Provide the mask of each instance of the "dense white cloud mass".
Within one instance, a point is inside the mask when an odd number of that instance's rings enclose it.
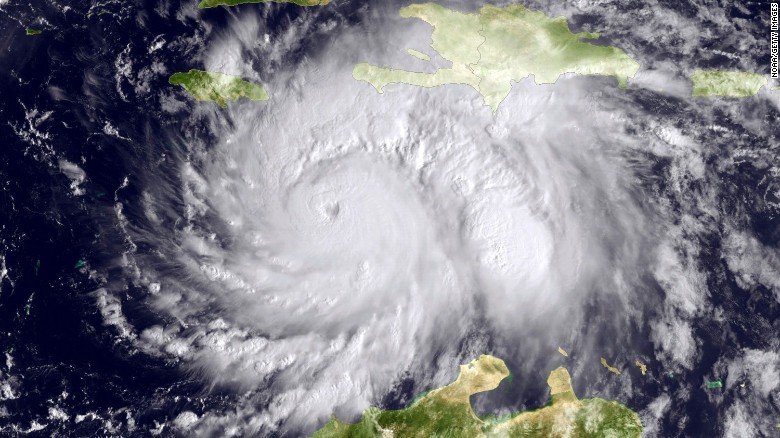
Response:
[[[616,46],[640,63],[640,72],[621,89],[612,77],[564,75],[556,84],[538,86],[532,77],[517,83],[495,114],[469,85],[450,85],[427,89],[393,83],[381,93],[351,76],[355,63],[429,72],[450,64],[431,49],[431,27],[421,20],[401,18],[398,9],[411,1],[334,0],[323,8],[273,2],[199,10],[197,0],[138,2],[94,0],[70,5],[0,0],[9,48],[1,56],[4,144],[1,174],[0,273],[1,287],[0,432],[62,435],[305,436],[333,416],[352,421],[369,405],[393,409],[454,378],[460,365],[488,352],[505,360],[512,373],[497,389],[470,398],[476,414],[503,414],[540,407],[548,399],[547,372],[567,366],[578,396],[617,400],[640,414],[647,436],[775,436],[780,415],[780,148],[778,80],[746,99],[692,97],[691,73],[699,68],[765,72],[767,8],[753,1],[583,0],[556,2],[536,0],[440,0],[448,8],[474,13],[483,3],[524,6],[566,19],[572,32],[600,32],[594,44]],[[270,101],[201,102],[168,81],[172,73],[196,68],[233,74],[266,87]],[[430,54],[430,63],[409,55],[408,47]],[[44,30],[41,36],[24,36],[25,26]]]
[[[663,394],[648,405],[646,409],[641,414],[641,420],[646,436],[659,436],[661,431],[660,424],[660,419],[668,415],[668,411],[671,404],[671,399],[669,395]]]
[[[769,397],[772,392],[780,388],[780,355],[775,351],[766,351],[746,349],[741,356],[737,358],[728,365],[729,386],[733,386],[738,382],[750,382],[751,390],[757,392],[761,397],[765,398]]]
[[[751,236],[741,232],[735,232],[728,235],[725,243],[728,253],[726,260],[729,267],[735,274],[739,285],[745,289],[751,289],[759,284],[773,291],[779,302],[780,300],[780,263],[780,257],[774,248],[767,248]]]
[[[751,417],[742,403],[737,403],[729,410],[726,418],[724,436],[728,438],[749,438],[757,436],[758,432],[755,426],[751,420]]]
[[[158,201],[166,196],[150,185],[143,194],[143,211],[153,229],[136,231],[159,252],[137,258],[138,276],[150,291],[149,306],[172,323],[141,328],[135,344],[142,350],[174,359],[216,386],[233,388],[246,396],[233,412],[182,413],[174,426],[201,433],[249,434],[279,429],[311,431],[334,412],[349,419],[383,397],[407,376],[422,388],[446,383],[460,362],[485,351],[515,353],[522,339],[523,361],[546,366],[551,349],[562,338],[581,348],[581,358],[598,358],[604,351],[632,343],[629,328],[646,325],[657,356],[669,370],[692,369],[701,355],[691,319],[713,312],[705,306],[710,295],[696,238],[711,231],[718,216],[716,189],[690,195],[689,186],[709,179],[700,146],[689,131],[651,119],[636,121],[645,111],[624,101],[626,91],[604,78],[566,78],[551,86],[536,86],[532,78],[518,83],[496,114],[480,104],[481,98],[466,85],[423,89],[401,85],[388,87],[384,95],[350,77],[353,64],[363,60],[399,65],[414,62],[400,46],[396,52],[348,27],[332,32],[334,24],[303,15],[288,32],[258,40],[263,24],[250,13],[224,35],[215,35],[203,62],[207,68],[258,79],[246,54],[258,50],[277,67],[287,52],[300,47],[300,33],[320,33],[330,39],[315,58],[305,58],[290,68],[268,68],[275,74],[262,80],[273,98],[269,103],[240,102],[221,112],[205,105],[192,108],[192,127],[205,126],[215,139],[207,142],[198,130],[188,137],[187,158],[177,169],[183,201],[174,207]],[[743,282],[777,288],[773,258],[759,271],[751,261],[767,251],[749,237],[733,234],[728,267],[742,275]],[[647,191],[654,176],[648,154],[669,162],[665,194]],[[671,398],[659,397],[643,413],[651,430],[657,430]],[[129,331],[115,301],[100,292],[110,323]],[[656,86],[665,75],[648,73],[638,86]],[[423,40],[426,29],[414,27],[404,40]],[[735,405],[729,424],[738,424],[744,413]],[[674,207],[674,202],[696,196],[687,208]],[[182,106],[168,98],[163,107],[175,112]],[[627,352],[618,358],[621,367],[634,363]],[[178,217],[172,234],[164,217]],[[407,28],[394,23],[383,35]],[[594,315],[595,302],[609,309]],[[762,389],[775,381],[760,380]]]
[[[256,427],[269,427],[287,419],[312,426],[341,406],[347,416],[356,414],[390,389],[405,371],[423,378],[435,357],[449,366],[463,360],[459,345],[482,319],[510,338],[529,329],[549,330],[566,323],[576,328],[585,316],[580,306],[594,294],[604,294],[619,303],[629,301],[644,242],[654,233],[653,210],[635,200],[635,176],[625,161],[622,121],[597,108],[581,88],[589,82],[576,80],[542,88],[524,80],[495,116],[473,93],[457,86],[428,90],[399,86],[382,95],[351,77],[351,62],[342,54],[357,38],[345,32],[316,62],[304,63],[296,71],[280,73],[267,83],[274,100],[269,105],[241,104],[230,107],[231,122],[205,115],[219,136],[218,146],[184,167],[186,221],[169,256],[185,268],[186,282],[147,270],[143,273],[154,288],[153,306],[181,320],[180,328],[151,327],[140,334],[144,343],[181,359],[216,381],[249,389],[271,384],[275,390],[268,408],[253,418]],[[242,71],[237,49],[222,49],[214,63],[229,71]],[[192,144],[193,156],[202,153],[197,144]],[[156,217],[152,200],[147,216]],[[432,377],[442,384],[447,376]]]

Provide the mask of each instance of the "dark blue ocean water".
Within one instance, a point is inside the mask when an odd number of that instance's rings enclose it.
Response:
[[[140,188],[156,176],[169,185],[175,199],[176,167],[182,148],[182,117],[159,112],[160,90],[168,91],[167,75],[154,76],[149,82],[150,93],[136,93],[129,82],[115,77],[117,59],[124,50],[137,67],[148,61],[147,50],[155,38],[194,33],[190,25],[175,18],[178,4],[143,1],[107,3],[93,8],[89,2],[69,2],[67,11],[51,2],[8,3],[0,14],[0,138],[2,153],[0,157],[0,245],[8,275],[0,284],[0,349],[13,357],[14,391],[18,397],[4,401],[0,425],[28,428],[33,421],[48,424],[49,407],[60,406],[73,413],[96,413],[77,423],[54,424],[32,435],[47,436],[58,430],[68,436],[106,435],[105,420],[112,420],[120,436],[148,436],[148,430],[187,409],[200,414],[205,409],[230,408],[231,393],[215,390],[171,364],[118,344],[95,304],[95,291],[108,284],[122,283],[125,272],[116,263],[130,244],[119,228],[114,206],[122,202],[127,219],[141,227],[145,219],[140,208]],[[141,327],[165,321],[134,299],[146,294],[128,282],[122,313]],[[160,49],[170,72],[199,68],[192,51],[165,47]],[[60,159],[79,165],[87,174],[82,196],[73,196],[70,180],[59,170]],[[270,27],[294,19],[300,10],[280,5],[267,19]],[[228,26],[230,18],[221,8],[202,12],[202,18],[215,26]],[[162,175],[148,172],[164,153],[168,158],[167,166],[157,166]],[[106,123],[110,123],[125,140],[104,133]],[[25,36],[26,25],[43,30],[41,35]],[[153,11],[165,7],[168,19]],[[128,416],[132,416],[136,431],[128,427]],[[134,182],[122,189],[125,178]],[[139,253],[153,249],[140,247]]]
[[[11,0],[0,12],[0,247],[7,276],[0,281],[0,349],[13,357],[13,368],[1,367],[18,397],[0,402],[0,426],[19,425],[29,428],[33,421],[50,425],[32,436],[50,436],[57,430],[64,436],[147,436],[149,430],[185,411],[230,410],[236,397],[229,389],[216,389],[174,364],[117,343],[114,328],[106,326],[95,301],[97,289],[126,285],[122,313],[139,328],[167,321],[141,304],[145,291],[137,288],[117,262],[133,243],[127,241],[115,212],[119,202],[130,226],[143,228],[146,220],[141,207],[141,187],[157,185],[171,203],[181,202],[176,166],[185,158],[187,136],[213,137],[208,126],[193,124],[186,113],[163,113],[160,108],[161,93],[173,93],[164,74],[149,79],[149,93],[137,92],[126,79],[116,77],[118,58],[124,51],[137,67],[151,62],[147,51],[154,39],[199,34],[192,19],[177,20],[178,3],[151,1],[96,4],[76,1],[65,6],[48,2],[19,3]],[[714,396],[701,383],[714,377],[713,366],[721,356],[742,348],[768,349],[780,332],[780,304],[763,285],[748,294],[741,290],[720,255],[721,237],[717,228],[697,238],[703,249],[700,262],[706,269],[712,304],[724,308],[725,315],[716,321],[709,317],[691,320],[702,353],[696,369],[650,379],[631,375],[637,390],[624,403],[638,411],[664,392],[672,396],[673,414],[663,420],[664,436],[719,437],[725,408],[718,397],[736,397],[736,389]],[[722,213],[756,235],[763,243],[777,248],[780,237],[780,218],[763,204],[766,170],[747,163],[723,172]],[[535,408],[547,401],[542,369],[537,380],[508,380],[495,392],[474,399],[487,407]],[[681,126],[697,121],[694,110],[671,97],[641,92],[630,95],[637,105]],[[728,128],[744,149],[778,149],[780,129],[758,135],[715,110],[716,122]],[[165,45],[159,53],[170,72],[202,67],[194,58],[199,49]],[[404,407],[422,388],[412,380],[403,382],[382,401],[387,408]],[[265,18],[271,29],[283,30],[302,10],[293,6],[275,6]],[[61,159],[78,164],[87,174],[82,196],[74,196],[70,181],[60,170]],[[654,349],[647,324],[637,323],[630,335],[637,350],[652,358]],[[54,405],[84,414],[92,412],[99,416],[61,423],[46,418]],[[230,25],[234,11],[219,8],[202,12],[201,18],[216,28]],[[648,155],[659,178],[645,183],[662,194],[669,161]],[[765,119],[780,121],[776,108],[758,101],[745,109]],[[593,302],[589,313],[595,321],[612,311],[607,302]],[[610,395],[588,393],[599,381],[582,379],[574,385],[579,395]],[[686,3],[666,2],[689,15],[695,11]],[[699,139],[713,144],[712,161],[718,157],[718,137]],[[42,35],[25,36],[24,25],[44,30]],[[521,368],[520,355],[506,360],[511,370]],[[295,63],[307,53],[288,53],[284,62]],[[594,17],[579,17],[578,25],[599,24]],[[592,334],[609,346],[609,332]],[[105,133],[108,122],[124,139]],[[731,9],[733,16],[750,20],[750,14]],[[597,363],[586,375],[603,375]],[[138,253],[155,251],[139,242]],[[321,41],[314,41],[304,50],[316,50]],[[156,7],[169,11],[167,18],[154,11]],[[106,420],[111,420],[117,431],[106,430]],[[748,9],[764,14],[754,3]],[[255,65],[260,74],[269,66]],[[350,20],[348,12],[339,18]]]

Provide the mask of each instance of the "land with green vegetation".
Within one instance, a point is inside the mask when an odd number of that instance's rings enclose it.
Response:
[[[42,30],[35,29],[28,27],[26,27],[25,30],[26,35],[30,36],[34,35],[38,35],[42,33]]]
[[[638,368],[639,366],[640,371],[643,376],[646,375],[647,369],[647,365],[642,362],[636,359],[635,364]]]
[[[306,7],[311,6],[316,6],[327,5],[332,0],[203,0],[197,5],[200,9],[217,7],[218,6],[232,6],[249,3],[292,3],[297,5]]]
[[[170,84],[183,86],[197,101],[213,101],[225,108],[227,101],[235,101],[242,97],[257,101],[264,101],[270,98],[265,89],[260,85],[245,81],[238,77],[221,73],[193,70],[186,72],[177,72],[168,79]]]
[[[766,76],[759,74],[747,72],[723,71],[714,71],[696,70],[690,78],[693,82],[693,96],[702,97],[714,96],[737,97],[747,97],[756,95],[761,87],[765,86],[768,81]]]
[[[512,83],[533,75],[537,84],[555,83],[561,75],[567,73],[614,76],[622,88],[638,72],[639,64],[618,48],[591,44],[580,40],[599,38],[597,33],[572,33],[564,17],[550,17],[539,11],[530,10],[520,5],[512,5],[504,7],[484,6],[475,15],[447,9],[435,3],[408,5],[399,11],[403,18],[417,18],[429,23],[433,29],[431,47],[445,59],[451,62],[451,67],[439,69],[431,73],[408,71],[362,63],[353,68],[353,78],[371,83],[380,94],[389,83],[402,83],[425,87],[434,87],[446,84],[463,84],[471,86],[483,96],[485,103],[495,111],[510,91]]]
[[[406,49],[406,53],[407,53],[422,61],[430,61],[431,57],[426,53],[424,53],[418,50],[410,49]]]
[[[430,61],[430,56],[425,53],[419,51],[411,48],[409,48],[408,50],[407,48],[407,53],[414,57],[424,61]]]
[[[432,390],[416,400],[406,409],[395,411],[385,411],[375,408],[366,409],[359,423],[349,424],[333,418],[321,429],[314,433],[313,438],[382,437],[486,437],[531,437],[535,438],[570,437],[608,437],[635,438],[641,437],[642,425],[637,414],[619,403],[601,399],[578,399],[574,393],[568,371],[561,367],[551,372],[547,380],[551,393],[550,402],[541,409],[498,417],[488,416],[478,417],[470,405],[470,395],[495,389],[510,373],[503,361],[492,356],[484,355],[466,365],[461,365],[459,375],[456,381],[444,387]]]
[[[616,367],[610,366],[605,358],[601,358],[600,361],[601,363],[606,369],[615,374],[620,375],[621,373]]]

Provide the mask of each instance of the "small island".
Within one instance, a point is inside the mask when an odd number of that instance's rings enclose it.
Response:
[[[240,98],[244,97],[251,100],[264,101],[271,99],[265,89],[260,85],[245,81],[238,77],[221,73],[197,70],[193,69],[186,72],[177,72],[168,79],[170,84],[183,86],[197,101],[208,101],[215,102],[222,107],[226,107],[226,101],[236,101]]]
[[[609,436],[625,438],[640,438],[643,429],[638,414],[616,402],[596,398],[579,400],[574,393],[568,371],[563,366],[551,372],[547,380],[550,391],[550,402],[540,409],[498,417],[494,416],[477,417],[470,405],[470,395],[495,389],[510,373],[503,360],[487,355],[483,355],[466,365],[461,365],[459,375],[456,381],[446,386],[429,392],[418,399],[405,409],[396,411],[385,411],[372,407],[365,411],[360,422],[352,424],[343,422],[334,417],[321,429],[313,433],[313,438],[382,437],[535,437],[539,438]]]
[[[766,76],[759,74],[747,72],[729,71],[714,71],[696,70],[690,78],[693,82],[693,97],[700,97],[722,96],[727,97],[747,97],[756,95],[761,87],[765,86],[768,82]]]
[[[26,35],[30,36],[42,34],[42,30],[34,29],[35,28],[26,27],[25,30]]]
[[[450,68],[442,68],[430,73],[404,70],[364,63],[357,64],[353,70],[353,78],[371,83],[380,94],[389,83],[401,83],[423,87],[433,87],[449,84],[463,84],[472,87],[482,95],[485,102],[494,112],[511,91],[512,83],[533,75],[536,84],[553,84],[563,75],[569,73],[581,75],[602,75],[616,78],[619,86],[624,87],[640,68],[639,64],[623,51],[615,47],[595,45],[584,41],[600,37],[597,33],[572,33],[565,17],[550,17],[540,11],[530,10],[521,5],[509,5],[504,7],[484,6],[475,14],[454,11],[434,3],[412,4],[401,9],[399,14],[404,18],[417,18],[432,25],[432,41],[430,47],[451,64]]]
[[[601,358],[600,361],[603,367],[604,367],[611,372],[617,375],[620,375],[621,373],[616,367],[610,366],[605,358]]]
[[[267,3],[271,2],[278,3],[292,3],[297,5],[306,7],[327,5],[332,0],[201,0],[197,7],[201,9],[210,8],[221,6],[232,6],[249,3]]]
[[[419,51],[411,48],[410,48],[406,50],[408,54],[420,60],[425,61],[430,61],[430,56],[425,53]]]

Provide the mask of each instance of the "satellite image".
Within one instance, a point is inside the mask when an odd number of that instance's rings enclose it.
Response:
[[[501,438],[780,437],[780,80],[778,76],[779,2],[739,0],[402,0],[0,0],[0,437],[130,437]]]

